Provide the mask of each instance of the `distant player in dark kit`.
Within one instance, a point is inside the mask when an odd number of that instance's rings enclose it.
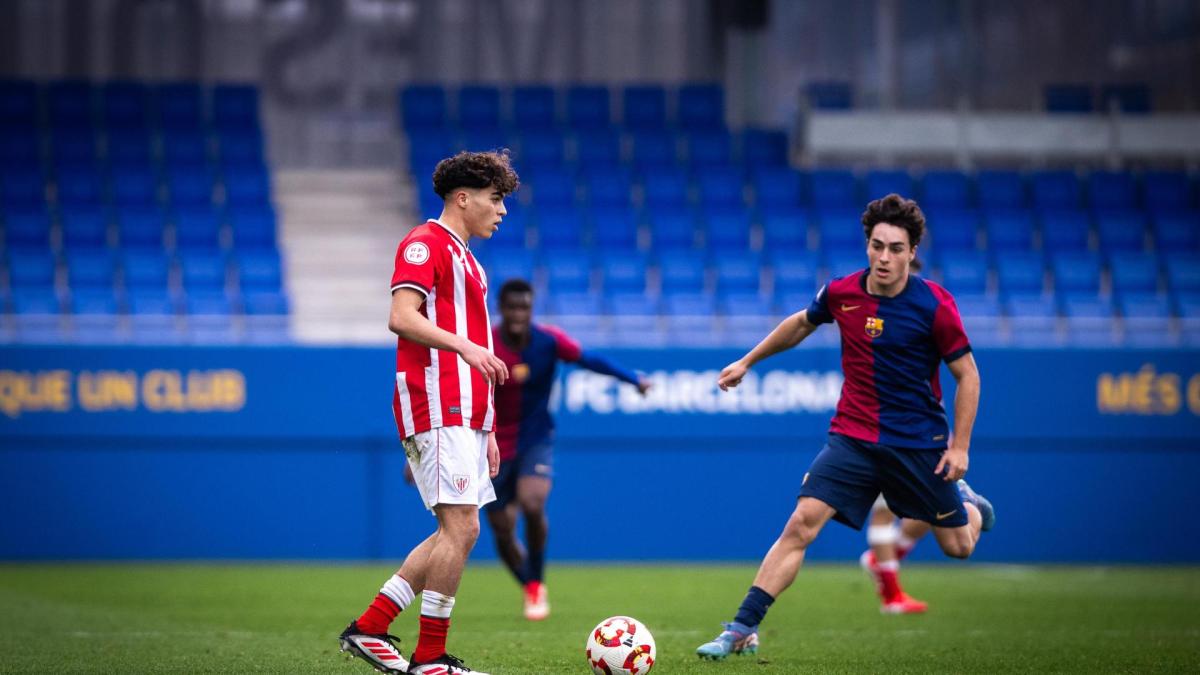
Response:
[[[496,434],[501,460],[499,473],[493,481],[497,499],[486,506],[488,521],[494,533],[499,556],[525,590],[524,614],[530,620],[546,619],[550,610],[544,576],[545,550],[549,527],[545,509],[553,477],[553,420],[548,409],[558,361],[573,363],[589,370],[614,377],[635,386],[644,395],[651,383],[635,373],[591,352],[585,352],[577,342],[557,328],[532,322],[533,290],[527,281],[515,279],[506,282],[499,291],[501,322],[492,330],[495,352],[509,368],[510,378],[496,389]],[[525,517],[525,546],[516,537],[517,510]]]
[[[747,355],[723,369],[717,381],[722,391],[739,384],[750,367],[765,358],[797,345],[824,323],[837,322],[841,335],[844,384],[827,443],[801,480],[797,504],[784,529],[763,560],[752,585],[735,616],[719,635],[696,649],[701,658],[722,659],[731,654],[752,653],[758,650],[757,627],[776,598],[791,585],[803,562],[806,549],[830,518],[860,530],[880,493],[898,516],[929,522],[944,553],[957,559],[971,556],[981,532],[995,524],[993,507],[962,480],[968,468],[968,451],[980,393],[980,378],[954,300],[944,288],[909,273],[925,227],[925,218],[916,203],[893,194],[869,203],[862,217],[869,268],[829,281],[807,309],[788,317]],[[958,384],[954,408],[955,434],[951,440],[938,379],[938,366],[944,360]]]

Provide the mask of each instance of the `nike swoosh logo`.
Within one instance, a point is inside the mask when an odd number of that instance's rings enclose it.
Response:
[[[848,306],[842,303],[841,307],[841,311],[846,312],[852,311],[862,307],[857,305],[853,306]]]
[[[956,509],[946,513],[936,513],[936,520],[942,520],[947,518],[957,512],[957,509]]]

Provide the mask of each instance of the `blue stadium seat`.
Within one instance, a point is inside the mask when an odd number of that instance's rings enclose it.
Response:
[[[557,120],[556,98],[554,89],[548,86],[538,85],[513,87],[512,94],[513,124],[520,129],[546,129],[554,126]]]
[[[731,163],[733,156],[731,135],[727,131],[722,129],[698,132],[693,132],[686,137],[688,160],[693,167],[716,167],[725,166]]]
[[[465,129],[491,129],[500,127],[500,93],[497,87],[485,85],[467,85],[459,89],[458,96],[458,103],[457,116],[459,124]]]
[[[479,127],[465,129],[461,135],[462,149],[473,151],[492,151],[506,147],[508,143],[508,137],[500,127]]]
[[[54,287],[56,278],[56,261],[53,255],[47,250],[15,250],[9,249],[7,257],[7,263],[9,287],[14,291],[26,289],[49,289]]]
[[[709,346],[717,343],[719,336],[715,329],[717,309],[715,298],[709,294],[690,292],[664,293],[663,302],[663,309],[668,328],[668,338],[671,344],[686,346]]]
[[[290,305],[287,295],[278,291],[244,291],[242,297],[243,310],[247,316],[284,316],[290,313]]]
[[[1127,83],[1123,84],[1108,84],[1101,87],[1100,92],[1100,111],[1108,111],[1114,108],[1122,113],[1131,114],[1143,114],[1150,113],[1152,109],[1150,86],[1140,83]]]
[[[188,334],[191,341],[203,344],[221,344],[236,340],[235,326],[233,320],[233,304],[228,296],[222,291],[201,291],[189,293],[185,298],[184,305]]]
[[[157,178],[151,170],[145,169],[121,169],[114,170],[111,179],[113,201],[119,207],[137,206],[142,207],[157,205],[159,187]]]
[[[575,134],[574,139],[575,155],[579,165],[587,169],[594,169],[598,170],[614,167],[620,164],[622,160],[621,145],[621,137],[616,131],[606,128],[598,128],[580,131]]]
[[[0,184],[4,183],[3,176],[24,173],[39,173],[37,169],[41,164],[42,158],[41,137],[36,127],[32,123],[28,125],[16,125],[12,124],[0,126]]]
[[[270,179],[264,166],[255,168],[243,167],[241,168],[227,168],[224,172],[223,182],[225,195],[225,202],[227,206],[260,206],[270,203]]]
[[[556,292],[551,289],[546,304],[547,312],[555,317],[577,317],[582,315],[597,317],[605,311],[602,298],[599,294],[590,292],[568,291]]]
[[[551,294],[570,293],[584,293],[591,292],[593,263],[591,256],[587,253],[579,251],[561,251],[545,258],[543,264],[545,271],[547,292]]]
[[[565,251],[577,249],[583,245],[586,231],[584,219],[578,210],[574,208],[547,208],[538,210],[537,217],[538,245],[540,249],[545,250]]]
[[[926,235],[918,246],[923,255],[930,251],[936,250],[948,254],[959,251],[973,251],[977,250],[980,218],[979,212],[973,209],[960,209],[947,207],[931,212],[926,211],[927,229]]]
[[[126,251],[122,255],[122,268],[124,288],[132,294],[144,292],[155,293],[166,293],[169,285],[170,265],[170,260],[163,252],[153,251]]]
[[[1046,111],[1052,113],[1090,113],[1095,111],[1095,93],[1090,85],[1078,84],[1055,84],[1046,84],[1043,92]]]
[[[1158,287],[1159,265],[1156,255],[1141,253],[1114,253],[1109,259],[1109,267],[1111,276],[1113,292],[1122,294],[1131,293],[1154,293]]]
[[[806,84],[804,88],[806,98],[810,107],[819,110],[850,110],[853,106],[853,95],[851,83],[846,81],[813,81]]]
[[[577,130],[586,129],[607,128],[611,121],[611,106],[609,90],[603,86],[580,85],[573,85],[567,88],[566,97],[566,106],[567,122],[570,127]]]
[[[167,178],[167,185],[170,202],[174,207],[191,207],[211,205],[213,201],[214,178],[210,171],[203,164],[198,165],[175,165]]]
[[[661,130],[666,124],[666,93],[664,87],[653,85],[636,85],[625,87],[622,94],[623,125],[627,128],[634,130]]]
[[[414,84],[402,88],[399,93],[399,109],[402,120],[402,125],[413,137],[420,135],[413,131],[420,128],[421,133],[430,128],[440,128],[446,125],[448,116],[445,90],[440,85],[426,84]]]
[[[959,252],[951,256],[944,257],[941,262],[941,277],[942,283],[950,292],[956,296],[960,294],[984,294],[988,289],[988,261],[985,254],[978,252]]]
[[[1188,175],[1181,171],[1148,171],[1142,177],[1142,203],[1146,208],[1156,212],[1180,210],[1192,208],[1193,204],[1192,193]]]
[[[0,124],[33,124],[37,116],[37,85],[31,80],[0,80]]]
[[[619,343],[625,341],[640,344],[652,343],[659,335],[658,327],[660,310],[658,302],[642,294],[615,294],[607,297],[607,310],[612,318],[615,340]]]
[[[217,129],[255,131],[259,126],[259,92],[257,87],[249,84],[218,84],[212,87],[212,120]]]
[[[747,253],[725,252],[714,252],[713,259],[713,266],[716,276],[716,291],[721,294],[740,293],[758,293],[761,288],[761,277],[763,266],[761,258],[757,254]]]
[[[1061,341],[1057,331],[1058,313],[1054,301],[1040,294],[1030,294],[1028,295],[1014,295],[1006,298],[1005,305],[1012,329],[1012,340],[1014,344],[1030,346],[1055,346]]]
[[[283,292],[258,291],[256,292],[244,292],[241,297],[244,316],[245,338],[247,342],[276,344],[290,342],[289,319],[289,300]]]
[[[274,210],[270,205],[257,205],[259,206],[231,207],[226,210],[226,219],[231,228],[233,246],[239,250],[266,249],[276,249],[276,218]]]
[[[152,246],[159,250],[163,245],[163,233],[167,226],[167,220],[159,207],[126,207],[120,209],[116,215],[116,227],[119,235],[118,239],[121,246],[128,250],[135,246],[145,250]]]
[[[54,129],[51,138],[51,149],[54,162],[57,167],[73,166],[93,167],[98,157],[99,141],[97,134],[91,127],[78,128],[74,127],[62,127]]]
[[[1172,251],[1196,251],[1200,246],[1200,213],[1194,212],[1177,211],[1156,214],[1153,218],[1153,229],[1156,249],[1161,252]]]
[[[706,211],[703,216],[706,249],[717,255],[727,253],[739,254],[748,251],[751,245],[751,215],[744,209],[726,208]]]
[[[689,250],[695,247],[696,239],[696,225],[695,218],[687,211],[653,213],[649,215],[649,226],[652,248],[658,251],[679,250]]]
[[[1024,182],[1022,177],[1017,171],[997,170],[985,170],[978,173],[976,179],[976,193],[979,206],[984,209],[1005,208],[1014,209],[1027,207]]]
[[[1125,345],[1132,347],[1159,348],[1178,345],[1179,337],[1171,328],[1171,305],[1166,295],[1150,293],[1124,293],[1117,297],[1117,305],[1123,318]]]
[[[676,137],[670,133],[641,131],[632,134],[632,161],[640,171],[657,171],[661,169],[674,166],[677,162],[678,156]]]
[[[127,297],[130,313],[131,336],[134,342],[146,344],[177,343],[183,339],[177,316],[179,307],[176,299],[164,290],[144,290],[130,293]]]
[[[706,167],[695,174],[695,183],[700,206],[705,209],[727,209],[732,208],[743,209],[745,202],[745,185],[744,176],[740,168],[728,167]]]
[[[7,248],[44,249],[50,248],[51,219],[44,208],[23,208],[21,209],[11,209],[4,212],[3,217],[4,243]]]
[[[523,192],[527,187],[531,192],[531,203],[536,206],[564,207],[576,205],[578,188],[578,184],[575,178],[571,173],[561,170],[553,171],[547,170],[529,172],[521,176]]]
[[[15,208],[41,208],[45,203],[45,180],[39,170],[25,170],[20,173],[9,171],[0,176],[0,202],[6,209],[11,210]]]
[[[154,102],[157,116],[162,127],[172,130],[198,130],[204,125],[203,93],[199,84],[194,82],[174,82],[156,85],[154,89]]]
[[[1115,311],[1111,300],[1093,295],[1078,296],[1068,295],[1061,298],[1062,313],[1065,319],[1066,335],[1069,345],[1087,347],[1109,347],[1116,346],[1118,336],[1114,319]]]
[[[781,213],[776,215],[769,214],[762,217],[763,237],[763,251],[770,253],[777,251],[793,251],[804,250],[808,247],[809,223],[807,216],[800,212],[794,210],[788,214]]]
[[[244,251],[237,254],[235,262],[239,287],[243,293],[266,291],[278,292],[282,288],[283,280],[283,268],[280,256],[276,251],[265,251],[250,252]]]
[[[812,203],[814,207],[823,208],[836,208],[861,207],[857,186],[857,179],[850,170],[842,169],[822,169],[812,171],[810,178]]]
[[[1020,251],[1025,252],[1033,250],[1033,216],[1028,210],[996,210],[988,213],[986,218],[987,226],[987,245],[989,250],[1002,254],[1011,251]]]
[[[631,204],[632,182],[630,172],[623,168],[618,169],[605,167],[591,169],[585,169],[583,182],[588,201],[593,208],[604,206],[624,206]]]
[[[33,289],[14,289],[11,294],[11,302],[14,314],[13,319],[17,332],[18,341],[29,343],[61,343],[67,336],[62,330],[63,326],[61,314],[62,306],[59,296],[50,288],[35,288]]]
[[[868,262],[865,253],[836,252],[824,253],[825,280],[832,277],[844,277],[867,268]]]
[[[1049,254],[1060,252],[1081,252],[1088,249],[1090,232],[1090,220],[1087,214],[1080,210],[1051,210],[1040,213],[1042,236],[1042,248]]]
[[[806,252],[779,253],[772,256],[771,261],[774,294],[778,297],[791,294],[809,295],[809,300],[817,288],[816,283],[820,266],[819,262],[815,254]]]
[[[873,170],[866,173],[865,180],[868,200],[879,199],[889,194],[894,193],[909,199],[914,199],[916,195],[912,178],[908,172],[903,170]]]
[[[1055,255],[1052,260],[1052,267],[1054,275],[1054,284],[1056,291],[1060,294],[1079,294],[1084,293],[1095,294],[1099,292],[1100,284],[1101,262],[1098,255],[1091,253],[1078,253],[1064,252]]]
[[[756,344],[775,327],[773,302],[757,293],[731,293],[717,296],[717,311],[727,319],[725,329],[725,342],[737,345]]]
[[[689,194],[689,181],[683,171],[675,168],[664,168],[650,172],[646,172],[642,177],[643,197],[643,202],[646,208],[681,208],[687,205]]]
[[[672,251],[665,251],[660,254],[658,263],[660,271],[663,293],[698,293],[704,290],[706,282],[706,268],[703,257],[698,252]]]
[[[1193,254],[1166,254],[1164,268],[1169,289],[1175,293],[1200,293],[1200,263]]]
[[[565,160],[565,140],[559,132],[550,130],[527,131],[520,138],[518,145],[520,149],[519,159],[522,166],[534,168],[544,171],[553,170],[560,170]]]
[[[97,249],[107,247],[109,240],[109,222],[105,211],[98,208],[80,207],[65,207],[60,210],[59,219],[63,237],[63,247],[69,251],[76,250]]]
[[[535,264],[533,254],[527,251],[513,251],[484,263],[489,279],[489,284],[491,288],[499,289],[505,281],[512,279],[523,279],[537,285],[535,277]]]
[[[102,110],[105,124],[110,130],[116,127],[126,127],[141,128],[148,125],[149,101],[149,91],[144,83],[131,81],[109,81],[102,85],[100,92]]]
[[[167,164],[173,167],[177,165],[197,166],[203,165],[210,160],[210,145],[209,138],[199,130],[193,131],[181,131],[170,133],[164,133],[162,137],[163,155]]]
[[[1010,253],[998,258],[995,262],[998,284],[1000,292],[1006,295],[1013,294],[1034,294],[1041,293],[1044,287],[1045,267],[1045,262],[1041,255],[1033,253]]]
[[[1141,211],[1103,211],[1096,214],[1097,228],[1101,250],[1111,253],[1119,251],[1138,252],[1145,250],[1146,228],[1146,221]]]
[[[111,253],[107,251],[84,251],[72,253],[66,257],[66,266],[68,286],[72,292],[88,289],[93,290],[103,288],[111,290],[115,286],[116,276],[116,262]]]
[[[1003,344],[1000,319],[1003,315],[1003,309],[998,298],[994,295],[977,292],[967,292],[950,287],[948,289],[952,292],[967,334],[973,346]]]
[[[643,256],[635,255],[623,255],[602,258],[600,268],[603,292],[607,294],[622,293],[642,293],[646,291],[648,265],[646,260]]]
[[[95,93],[89,82],[82,80],[62,80],[53,82],[48,86],[47,103],[50,120],[57,127],[85,127],[91,125],[95,114]]]
[[[1088,200],[1092,208],[1099,210],[1117,210],[1132,209],[1137,207],[1137,194],[1135,182],[1132,174],[1127,171],[1094,171],[1088,175]]]
[[[639,243],[639,235],[637,222],[629,208],[616,207],[595,209],[591,211],[593,242],[594,247],[606,254],[627,254],[637,250]]]
[[[222,131],[217,137],[220,160],[223,166],[257,166],[264,163],[263,137],[261,131],[257,129],[245,130],[244,129]]]
[[[110,166],[119,167],[137,167],[144,168],[152,166],[155,160],[154,138],[146,127],[118,127],[108,129],[104,143],[106,150],[105,158]]]
[[[1080,208],[1080,187],[1078,177],[1074,172],[1062,170],[1034,172],[1031,176],[1032,192],[1035,206],[1042,209],[1065,209]]]
[[[752,172],[751,181],[755,197],[755,204],[761,212],[779,211],[789,213],[804,203],[804,194],[802,189],[801,174],[786,167],[757,169]]]
[[[842,207],[816,208],[815,215],[820,236],[820,248],[825,251],[862,253],[867,248],[861,219],[861,211],[851,208]]]
[[[221,253],[197,252],[186,252],[179,255],[178,260],[183,288],[187,293],[211,291],[223,291],[226,285],[228,273],[227,259]]]
[[[117,342],[119,338],[120,303],[112,288],[105,289],[72,289],[69,301],[69,309],[72,314],[71,321],[76,342],[97,344]]]
[[[920,203],[922,208],[945,209],[963,209],[971,206],[971,197],[968,177],[961,172],[954,170],[935,170],[926,172],[921,178]]]
[[[679,126],[687,130],[725,128],[724,89],[718,84],[694,84],[680,86],[677,103],[678,110],[676,116]]]
[[[221,245],[221,219],[219,213],[211,206],[200,206],[198,207],[185,207],[176,209],[173,216],[176,248],[182,251],[216,251]]]
[[[777,129],[745,128],[741,134],[741,158],[746,167],[786,167],[789,159],[789,147],[786,133]]]

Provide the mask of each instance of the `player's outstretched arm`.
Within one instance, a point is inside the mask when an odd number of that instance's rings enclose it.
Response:
[[[973,425],[976,417],[981,388],[981,380],[973,354],[969,352],[947,364],[957,383],[954,406],[954,430],[949,447],[934,471],[940,475],[944,471],[944,480],[949,481],[957,480],[963,477],[967,471],[969,463],[968,453]]]
[[[466,339],[439,328],[420,312],[420,307],[425,299],[419,292],[410,288],[400,288],[393,292],[389,329],[401,338],[424,346],[458,353],[469,366],[482,374],[487,381],[502,384],[506,381],[508,373],[507,368],[503,361],[486,349]]]
[[[817,326],[807,319],[807,310],[802,310],[786,318],[765,338],[742,358],[723,369],[718,379],[718,384],[722,391],[737,386],[750,368],[763,359],[796,346],[816,330]]]

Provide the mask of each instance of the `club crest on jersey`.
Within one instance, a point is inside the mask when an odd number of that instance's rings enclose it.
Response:
[[[530,372],[528,364],[522,363],[514,365],[511,371],[512,379],[517,383],[523,383],[528,380]]]
[[[470,479],[467,475],[461,474],[454,474],[452,477],[452,484],[459,494],[464,494],[470,485]]]
[[[884,321],[882,318],[874,317],[867,317],[865,327],[865,331],[868,336],[872,338],[880,337],[884,329]]]
[[[422,242],[412,242],[404,249],[404,257],[406,261],[412,264],[421,265],[428,261],[430,254],[428,246]]]

